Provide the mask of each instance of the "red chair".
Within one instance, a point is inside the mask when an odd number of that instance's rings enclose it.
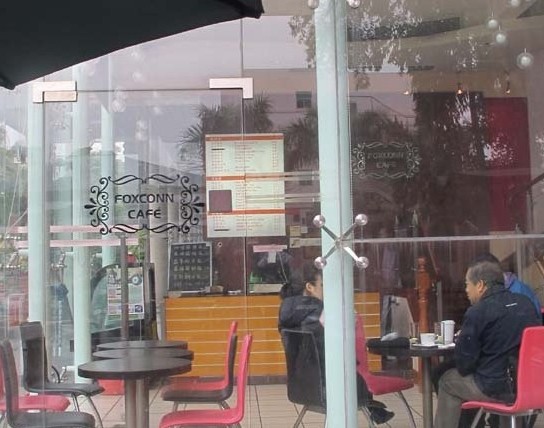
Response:
[[[22,411],[48,411],[61,412],[66,410],[69,406],[70,402],[66,397],[59,395],[43,395],[39,394],[37,395],[24,395],[19,397],[19,409]],[[6,412],[6,402],[3,371],[0,364],[0,422],[4,420]]]
[[[173,411],[178,410],[179,403],[218,403],[221,408],[228,409],[229,407],[226,401],[232,395],[234,382],[234,369],[236,353],[237,339],[237,321],[232,321],[229,331],[228,336],[224,367],[224,376],[219,380],[212,381],[199,378],[193,379],[181,378],[167,385],[161,389],[161,396],[164,401],[174,401]]]
[[[483,413],[488,413],[497,414],[503,416],[510,416],[511,420],[511,426],[516,427],[515,416],[526,416],[541,413],[544,408],[544,383],[541,378],[544,371],[544,327],[529,327],[524,330],[521,343],[518,362],[517,377],[517,395],[514,404],[510,405],[502,403],[479,401],[470,401],[463,403],[462,409],[471,409],[480,408],[471,426],[475,427]]]
[[[400,377],[392,376],[385,376],[372,374],[369,369],[366,345],[366,340],[363,325],[362,317],[359,313],[356,318],[356,329],[355,333],[356,339],[356,349],[357,373],[365,380],[368,390],[375,396],[393,393],[397,394],[405,406],[409,416],[411,427],[417,428],[410,408],[402,392],[404,390],[410,389],[414,386],[413,382]]]
[[[235,407],[227,409],[209,410],[186,410],[171,412],[162,417],[159,428],[183,427],[196,425],[197,426],[238,426],[245,414],[245,398],[248,375],[248,368],[252,338],[251,334],[247,334],[244,339],[240,353],[237,378],[237,397]]]

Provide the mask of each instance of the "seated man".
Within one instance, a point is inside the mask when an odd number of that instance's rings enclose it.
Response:
[[[455,367],[445,372],[439,380],[438,404],[435,419],[435,428],[457,428],[461,410],[461,404],[466,401],[473,400],[512,402],[514,398],[514,387],[508,375],[509,357],[518,355],[522,332],[526,327],[539,325],[541,323],[530,300],[524,295],[509,292],[504,286],[504,274],[496,263],[482,261],[471,264],[466,274],[466,294],[472,306],[466,311],[455,349]]]

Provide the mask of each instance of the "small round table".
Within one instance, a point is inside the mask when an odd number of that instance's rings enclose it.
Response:
[[[127,428],[149,428],[149,392],[147,379],[185,373],[191,370],[191,361],[179,358],[158,358],[149,353],[149,355],[136,357],[131,356],[123,358],[99,360],[83,364],[78,367],[78,376],[94,379],[105,379],[124,380],[125,400],[125,419]]]
[[[433,410],[431,372],[431,358],[437,356],[442,356],[453,355],[455,348],[451,346],[447,347],[435,346],[431,347],[417,346],[410,346],[409,348],[381,346],[377,347],[368,345],[369,352],[373,354],[385,356],[408,357],[416,357],[421,359],[422,375],[423,416],[423,424],[424,428],[433,428]]]
[[[148,356],[164,358],[182,358],[190,360],[193,360],[194,354],[191,350],[176,348],[126,348],[122,349],[112,349],[97,351],[92,354],[96,359],[114,359],[130,357],[144,357]]]
[[[187,341],[156,340],[134,340],[130,341],[120,341],[104,343],[97,345],[98,350],[119,349],[142,349],[165,348],[174,348],[187,349]]]

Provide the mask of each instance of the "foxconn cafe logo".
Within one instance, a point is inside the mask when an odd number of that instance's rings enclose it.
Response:
[[[89,201],[85,206],[91,219],[89,223],[103,235],[118,232],[133,233],[143,230],[159,233],[172,229],[176,229],[184,233],[189,233],[191,227],[199,224],[201,214],[204,208],[204,204],[198,195],[199,186],[190,182],[189,177],[178,175],[171,177],[160,174],[156,174],[143,178],[132,175],[126,175],[119,178],[101,177],[98,184],[91,187]],[[179,224],[168,221],[165,204],[179,204]],[[161,191],[134,191],[134,189],[152,188],[154,185],[161,185]],[[112,213],[125,220],[120,223],[114,223]]]

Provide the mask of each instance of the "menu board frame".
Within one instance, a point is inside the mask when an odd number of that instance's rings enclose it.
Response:
[[[203,292],[210,288],[212,284],[212,246],[210,242],[202,241],[197,242],[179,243],[169,245],[169,251],[168,274],[168,291],[187,293]]]

